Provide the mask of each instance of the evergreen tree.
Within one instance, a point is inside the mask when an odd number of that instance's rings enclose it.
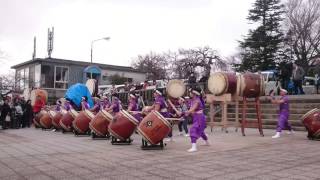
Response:
[[[249,31],[248,35],[244,39],[243,41],[240,41],[241,55],[242,63],[238,66],[238,70],[243,71],[249,70],[250,71],[258,71],[263,70],[274,69],[279,61],[279,51],[283,36],[280,28],[280,24],[283,19],[282,17],[284,5],[280,4],[280,0],[256,0],[251,10],[249,10],[249,14],[247,18],[249,22],[258,26],[254,29]]]

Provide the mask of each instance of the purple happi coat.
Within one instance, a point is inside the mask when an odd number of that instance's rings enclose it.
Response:
[[[59,104],[57,104],[55,108],[55,111],[60,112],[61,110],[61,105]]]
[[[138,111],[138,105],[136,100],[130,100],[129,102],[128,109],[130,109],[132,111]],[[134,116],[139,123],[142,119],[142,117],[141,113],[133,113],[133,118]]]
[[[170,117],[169,116],[169,113],[167,109],[167,105],[164,98],[165,97],[159,96],[155,98],[155,100],[154,104],[156,104],[160,105],[160,111],[159,111],[162,116],[166,118]]]
[[[112,101],[113,110],[112,108],[113,114],[114,114],[118,113],[120,110],[120,100],[118,98],[114,98],[113,103]]]
[[[284,102],[280,104],[279,115],[278,119],[277,132],[281,132],[283,130],[287,128],[289,130],[291,130],[291,126],[288,121],[289,115],[289,103],[288,96],[284,95],[286,96],[282,96],[280,100],[284,100]]]
[[[82,101],[81,104],[82,110],[85,110],[90,108],[89,104],[85,101]]]
[[[70,111],[72,107],[70,103],[69,102],[65,102],[64,105],[64,109],[68,111]]]
[[[204,131],[206,127],[206,118],[204,112],[205,105],[203,100],[198,96],[194,96],[191,101],[191,107],[196,106],[197,106],[197,108],[194,113],[193,111],[192,117],[193,119],[193,124],[191,128],[190,129],[190,135],[191,141],[192,143],[196,143],[197,139],[201,137],[205,140],[207,140],[208,139]]]

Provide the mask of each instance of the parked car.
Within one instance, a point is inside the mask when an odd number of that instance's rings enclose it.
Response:
[[[265,90],[265,94],[268,95],[271,90],[273,90],[277,89],[277,86],[280,86],[280,81],[277,85],[277,71],[271,70],[269,71],[263,71],[260,73],[264,76]]]
[[[98,86],[99,90],[99,94],[100,93],[106,94],[105,93],[109,94],[111,93],[112,85],[100,85]],[[116,88],[118,92],[124,92],[124,89],[125,85],[115,85]]]

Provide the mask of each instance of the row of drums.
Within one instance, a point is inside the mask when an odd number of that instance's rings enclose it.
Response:
[[[265,93],[265,86],[264,79],[263,75],[260,74],[248,73],[241,74],[237,76],[235,73],[222,72],[219,72],[212,74],[208,80],[208,88],[210,92],[214,95],[218,96],[229,93],[232,94],[236,94],[242,97],[254,98],[256,97],[263,96]]]
[[[34,123],[36,127],[46,129],[51,129],[52,127],[56,129],[61,129],[63,133],[66,132],[70,132],[74,131],[75,135],[88,133],[91,131],[93,137],[106,137],[110,132],[110,135],[120,140],[124,141],[130,138],[130,137],[136,130],[149,143],[154,145],[158,144],[161,140],[165,138],[171,130],[171,125],[167,119],[163,117],[160,113],[156,111],[152,111],[145,115],[141,122],[140,122],[128,112],[124,110],[122,110],[114,116],[104,110],[102,110],[95,114],[88,110],[78,112],[73,109],[69,111],[64,111],[58,112],[51,110],[42,110],[34,119]]]

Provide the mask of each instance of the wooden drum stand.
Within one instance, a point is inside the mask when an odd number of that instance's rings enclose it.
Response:
[[[227,133],[228,133],[228,129],[227,131],[228,126],[233,126],[237,129],[234,130],[237,132],[239,125],[240,127],[238,115],[239,113],[239,103],[238,99],[239,99],[238,95],[224,94],[220,96],[216,96],[211,94],[207,94],[206,97],[207,97],[207,101],[210,105],[210,122],[208,123],[211,128],[211,132],[213,131],[213,127],[216,125],[217,126],[222,126],[222,131],[224,131]],[[228,104],[231,104],[231,102],[235,102],[235,120],[234,122],[228,121],[227,114],[227,108]],[[222,113],[221,122],[214,122],[216,112],[214,107],[214,103],[219,101],[222,107]]]
[[[248,102],[246,97],[243,97],[242,117],[241,126],[242,135],[245,136],[245,128],[250,127],[258,128],[259,132],[261,136],[264,136],[262,127],[261,110],[261,106],[259,97],[256,97],[254,101],[254,103],[249,103],[255,105],[255,109],[257,114],[257,121],[249,122],[248,123],[246,119],[247,107],[247,102]]]

